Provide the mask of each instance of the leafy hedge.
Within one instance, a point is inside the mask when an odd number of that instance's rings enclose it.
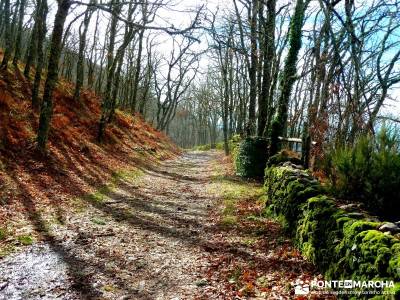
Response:
[[[378,279],[385,280],[393,280],[397,283],[395,289],[395,299],[400,298],[400,241],[391,235],[385,234],[377,229],[383,223],[373,222],[363,215],[359,213],[348,212],[336,206],[334,200],[324,194],[324,190],[318,182],[306,171],[298,169],[292,166],[274,166],[265,169],[265,189],[267,197],[267,211],[279,217],[284,223],[288,233],[294,238],[296,245],[306,257],[316,265],[330,279],[374,280]]]
[[[236,172],[239,176],[249,178],[262,178],[264,174],[264,170],[268,159],[267,151],[268,145],[267,139],[260,137],[248,137],[242,140],[237,149],[237,153],[233,155],[235,163],[236,168]]]

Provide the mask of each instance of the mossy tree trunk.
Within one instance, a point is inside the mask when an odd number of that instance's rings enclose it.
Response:
[[[5,0],[4,5],[4,19],[5,37],[6,47],[1,65],[1,69],[6,70],[8,66],[8,62],[11,54],[12,40],[11,33],[11,29],[10,18],[11,14],[10,10],[11,10],[10,4],[10,0]]]
[[[135,69],[134,81],[133,88],[131,103],[131,108],[132,112],[136,112],[137,94],[139,86],[141,67],[142,51],[143,47],[143,43],[144,29],[141,29],[139,33],[138,53],[137,54]]]
[[[250,54],[249,77],[250,84],[249,101],[249,116],[247,130],[247,135],[254,135],[256,131],[256,113],[257,91],[257,77],[258,55],[257,32],[257,23],[258,7],[259,1],[253,0],[251,5],[252,5],[251,11],[251,15],[249,19],[250,23],[250,44],[251,49]]]
[[[15,51],[13,59],[13,65],[16,66],[19,59],[20,59],[22,47],[21,48],[22,37],[23,25],[23,21],[25,13],[26,0],[21,0],[19,8],[18,19],[17,30],[16,34]]]
[[[84,53],[86,46],[86,39],[88,28],[93,11],[92,7],[88,7],[85,14],[84,19],[79,28],[79,43],[78,58],[76,70],[76,79],[74,95],[73,97],[74,101],[79,100],[80,96],[81,89],[83,85],[84,77]]]
[[[282,136],[284,132],[288,117],[288,109],[291,93],[296,77],[296,67],[298,54],[301,48],[302,32],[302,26],[303,24],[305,11],[310,0],[297,0],[294,13],[290,23],[289,36],[289,48],[284,67],[283,74],[279,83],[280,95],[278,101],[278,107],[277,114],[272,124],[271,133],[270,156],[272,156],[280,150],[281,144],[280,146],[279,136]]]
[[[109,34],[109,42],[107,52],[107,77],[105,90],[103,95],[103,99],[101,107],[102,109],[102,113],[99,122],[98,136],[97,138],[99,142],[102,142],[106,128],[109,112],[111,108],[111,103],[110,98],[111,94],[112,82],[115,68],[114,57],[114,53],[115,39],[117,31],[117,26],[118,20],[117,16],[120,12],[120,8],[119,1],[111,1],[110,6],[113,12],[110,25]]]
[[[272,65],[274,57],[275,51],[275,30],[276,8],[276,0],[268,0],[266,5],[268,10],[267,17],[264,27],[265,37],[264,36],[263,57],[263,74],[261,92],[258,104],[259,108],[258,125],[258,130],[257,132],[258,136],[264,136],[266,133],[265,129],[267,124],[268,114],[268,110],[272,108],[269,107],[269,101],[268,101],[270,93],[272,80]]]
[[[46,28],[46,20],[48,9],[47,0],[41,0],[38,15],[38,20],[37,18],[38,25],[37,30],[38,28],[37,37],[38,37],[37,44],[37,49],[38,59],[37,64],[34,81],[32,91],[32,105],[35,109],[39,108],[39,89],[44,62],[43,43],[44,43],[47,29]]]
[[[51,39],[50,51],[47,72],[47,76],[44,89],[43,99],[41,107],[37,140],[39,150],[45,151],[49,133],[51,117],[52,117],[53,107],[52,95],[58,79],[59,60],[61,55],[63,29],[67,14],[71,5],[71,0],[60,0],[58,3],[58,9],[55,17],[53,31]]]
[[[37,55],[37,46],[38,24],[38,17],[40,4],[40,0],[38,0],[37,5],[35,9],[34,16],[34,23],[28,47],[26,52],[25,61],[26,62],[24,70],[24,76],[29,79],[30,70],[36,59]]]

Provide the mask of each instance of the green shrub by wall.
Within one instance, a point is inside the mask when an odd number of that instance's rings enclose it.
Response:
[[[239,176],[249,178],[258,178],[263,177],[266,164],[268,159],[267,152],[268,143],[267,139],[260,137],[247,137],[240,143],[237,152],[234,156],[236,169],[236,172]]]
[[[367,216],[357,213],[348,212],[337,207],[334,200],[323,194],[324,190],[318,182],[306,171],[289,166],[274,166],[265,169],[265,190],[267,198],[267,211],[279,217],[283,221],[288,233],[292,236],[298,249],[324,273],[327,279],[377,280],[376,279],[396,281],[396,299],[400,299],[400,240],[391,235],[377,230],[382,223],[369,221]]]
[[[362,136],[353,145],[336,148],[326,154],[324,160],[321,164],[321,167],[330,181],[332,192],[337,197],[349,199],[363,203],[366,208],[386,219],[397,221],[400,215],[400,194],[397,189],[400,185],[400,140],[398,134],[390,132],[384,128],[375,136]]]

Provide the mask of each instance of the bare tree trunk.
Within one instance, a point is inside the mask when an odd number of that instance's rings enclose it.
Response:
[[[58,75],[59,61],[61,53],[61,44],[65,20],[72,2],[69,0],[60,0],[58,3],[58,9],[55,17],[50,49],[49,60],[47,71],[48,72],[45,85],[39,121],[38,135],[37,136],[38,147],[41,151],[45,151],[49,133],[51,120],[53,109],[52,95],[58,79]]]
[[[137,97],[137,93],[139,85],[139,81],[140,77],[142,52],[143,45],[143,41],[144,29],[142,29],[139,34],[139,41],[137,57],[136,62],[135,70],[135,74],[133,88],[133,92],[131,102],[131,108],[132,112],[135,112],[136,108]]]
[[[92,8],[88,7],[84,17],[84,19],[79,28],[79,46],[78,59],[76,71],[76,81],[74,94],[73,98],[75,102],[76,101],[79,100],[80,96],[81,89],[83,85],[84,77],[84,53],[86,46],[86,39],[88,28],[93,11]]]
[[[34,20],[35,20],[31,35],[29,46],[28,46],[26,54],[26,58],[25,60],[26,62],[24,70],[24,76],[29,79],[30,69],[32,65],[33,65],[36,60],[37,52],[36,54],[37,47],[37,43],[38,25],[39,27],[37,20],[39,12],[40,2],[40,0],[38,0],[37,6],[34,13]]]
[[[46,20],[48,9],[47,0],[41,0],[38,15],[38,32],[37,49],[38,59],[35,76],[33,85],[32,94],[32,105],[35,109],[39,108],[39,101],[38,97],[41,78],[44,61],[43,45],[47,29],[46,28]]]
[[[250,55],[251,59],[249,69],[250,90],[249,99],[249,117],[248,122],[247,135],[251,135],[255,134],[256,130],[256,112],[257,90],[257,72],[258,58],[257,51],[258,53],[257,41],[257,18],[258,0],[252,0],[252,10],[250,20],[250,31],[251,51]]]
[[[10,0],[5,0],[4,7],[4,15],[5,25],[4,23],[5,31],[5,37],[6,47],[5,51],[1,65],[1,69],[6,70],[8,66],[8,62],[10,58],[12,49],[12,43],[11,30],[10,17],[11,13]]]
[[[264,53],[263,58],[263,75],[261,91],[258,103],[259,110],[258,125],[258,136],[263,136],[267,135],[266,128],[268,116],[268,111],[273,108],[269,107],[269,103],[270,104],[268,100],[270,95],[272,79],[272,64],[275,52],[275,29],[276,7],[276,0],[267,0],[267,9],[268,13],[267,18],[265,25]]]
[[[23,27],[23,22],[25,10],[26,2],[26,0],[21,0],[21,2],[19,8],[18,22],[16,35],[15,50],[14,56],[13,59],[13,65],[16,66],[19,59],[20,59],[22,46],[21,46]]]

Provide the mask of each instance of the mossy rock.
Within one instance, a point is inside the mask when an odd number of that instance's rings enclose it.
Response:
[[[270,168],[266,168],[265,177],[265,184],[264,186],[267,198],[267,205],[273,205],[274,207],[273,211],[277,215],[281,215],[286,218],[285,223],[288,226],[284,228],[289,234],[294,234],[296,230],[298,220],[302,217],[301,211],[301,207],[309,198],[314,197],[323,193],[323,190],[320,184],[312,178],[308,172],[303,170],[294,169],[290,167],[272,167]]]
[[[247,178],[263,178],[264,172],[268,158],[267,153],[268,143],[267,139],[260,137],[247,137],[239,144],[238,151],[235,159],[236,171],[237,175]]]
[[[400,280],[400,241],[391,235],[377,230],[382,223],[368,220],[363,214],[348,212],[338,207],[333,199],[326,196],[324,190],[319,183],[315,181],[309,172],[289,166],[266,167],[265,174],[266,213],[277,217],[284,227],[290,229],[286,231],[294,238],[295,244],[305,257],[315,264],[324,275],[326,279],[348,279],[365,281],[382,279],[384,282],[393,280],[396,284],[394,291],[398,295],[394,298],[399,299],[400,288],[397,284]]]
[[[267,163],[267,167],[277,166],[282,164],[285,162],[290,162],[293,164],[298,165],[302,165],[302,162],[298,154],[292,151],[288,150],[283,150],[270,157]]]
[[[333,216],[337,213],[337,209],[334,204],[333,200],[326,196],[318,196],[309,199],[302,207],[303,213],[303,217],[299,222],[296,234],[296,243],[304,255],[323,270],[326,270],[334,259],[334,253],[331,251],[333,240],[335,240],[337,227],[336,226],[336,220]]]
[[[399,241],[393,244],[391,249],[392,253],[392,257],[390,258],[388,271],[395,279],[400,281],[400,241],[396,240]],[[400,285],[399,287],[399,294],[400,292]]]

